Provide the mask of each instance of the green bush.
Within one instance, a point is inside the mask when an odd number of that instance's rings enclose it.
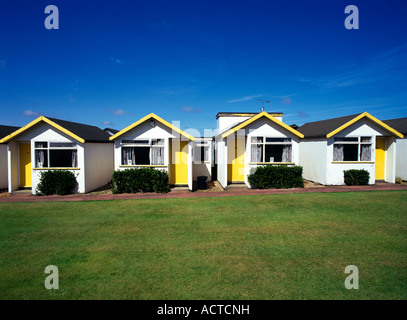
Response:
[[[364,169],[351,169],[349,170],[344,170],[344,181],[346,185],[368,185],[369,183],[370,175],[368,171]]]
[[[261,189],[266,189],[275,188],[279,189],[296,188],[303,188],[304,186],[302,175],[303,169],[301,166],[267,165],[269,166],[263,166],[257,167],[253,174],[248,175],[248,180],[251,185],[256,188]]]
[[[165,193],[170,191],[168,174],[166,171],[149,168],[137,168],[133,169],[119,170],[113,172],[112,183],[112,192],[116,194],[121,193],[136,193],[141,192],[143,193],[148,192]]]
[[[73,172],[66,170],[49,170],[40,172],[40,179],[36,192],[39,195],[65,195],[70,194],[77,185],[75,174]]]

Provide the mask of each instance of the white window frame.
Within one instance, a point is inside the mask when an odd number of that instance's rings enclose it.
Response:
[[[293,159],[293,147],[292,138],[288,137],[281,137],[261,136],[251,136],[250,139],[250,146],[249,151],[250,149],[250,155],[251,163],[263,163],[267,164],[280,163],[292,163]],[[265,159],[265,146],[268,145],[290,145],[291,147],[291,157],[290,161],[286,162],[266,162]],[[252,148],[252,145],[257,145],[262,144],[263,151],[262,152],[262,161],[253,161],[251,152]],[[289,138],[289,141],[283,141],[269,142],[265,141],[268,139],[284,139],[288,140]],[[264,140],[261,142],[252,142],[252,138],[261,138]]]
[[[199,141],[194,144],[194,148],[193,155],[194,163],[210,163],[211,155],[211,141]],[[201,160],[201,154],[200,149],[202,148],[208,148],[207,159]],[[195,158],[199,155],[199,159]],[[204,155],[205,157],[205,153],[204,151]],[[199,151],[199,152],[196,151],[200,150]]]
[[[37,141],[34,141],[34,146],[35,168],[42,168],[47,169],[58,168],[62,168],[60,167],[51,167],[50,165],[51,159],[50,155],[50,151],[55,150],[72,150],[76,151],[76,166],[68,167],[63,167],[66,168],[77,168],[78,166],[78,148],[77,144],[73,142],[55,141],[48,141],[41,140]],[[46,150],[47,152],[47,166],[38,166],[36,154],[37,149],[38,150]],[[58,147],[52,146],[50,145],[55,143],[65,144],[69,144],[73,146],[67,147]],[[37,147],[36,144],[39,143],[45,143],[47,147]]]
[[[163,156],[163,164],[152,164],[152,148],[162,148],[163,150],[163,155],[165,154],[165,139],[163,138],[149,138],[143,139],[139,138],[139,139],[130,140],[124,139],[121,142],[120,154],[121,160],[121,165],[124,166],[135,166],[133,167],[142,166],[165,166],[165,157]],[[149,148],[149,160],[150,164],[124,164],[123,161],[123,153],[122,148],[131,148],[131,147],[135,148],[138,147],[142,147]],[[153,143],[154,141],[158,141],[161,140],[163,144],[155,145]],[[146,141],[149,143],[141,143],[141,141]]]
[[[343,145],[350,144],[357,145],[358,147],[357,156],[358,154],[357,160],[333,160],[333,162],[364,162],[375,162],[371,159],[373,159],[373,136],[368,136],[362,135],[364,136],[356,136],[338,137],[334,137],[333,148],[333,159],[335,159],[334,156],[335,145]],[[370,160],[364,161],[361,160],[362,155],[361,152],[361,145],[370,145],[371,149]],[[357,141],[337,141],[337,139],[357,139]],[[368,138],[371,140],[369,141],[362,141],[363,138]]]

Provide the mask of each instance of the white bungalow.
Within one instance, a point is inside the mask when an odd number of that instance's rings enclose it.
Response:
[[[84,193],[91,191],[105,185],[111,181],[113,166],[113,144],[109,140],[109,135],[98,127],[41,116],[23,127],[13,132],[1,139],[0,143],[7,143],[8,181],[8,190],[11,192],[22,188],[31,190],[34,195],[40,179],[40,173],[46,170],[60,169],[74,172],[78,183],[75,192]]]
[[[344,185],[344,170],[355,169],[364,169],[370,172],[369,184],[374,184],[376,179],[394,183],[396,175],[396,138],[403,138],[403,135],[391,127],[368,113],[364,113],[357,115],[353,115],[332,119],[306,123],[297,130],[305,136],[300,142],[299,155],[299,163],[303,168],[303,178],[326,185]]]
[[[109,139],[114,142],[114,166],[115,170],[122,170],[128,168],[148,167],[167,171],[169,175],[170,184],[174,186],[187,186],[191,191],[193,187],[193,171],[192,167],[193,159],[192,154],[194,137],[190,135],[156,115],[151,113],[110,137]]]
[[[7,154],[7,144],[3,143],[4,144],[0,144],[0,190],[7,189],[8,187],[8,175]],[[6,136],[19,129],[19,127],[0,125],[0,139]]]
[[[399,118],[395,119],[387,120],[382,121],[404,135],[404,138],[397,138],[396,167],[396,176],[406,181],[407,179],[407,118]]]
[[[303,135],[299,132],[286,124],[282,122],[282,113],[268,113],[263,111],[260,113],[218,113],[217,117],[218,123],[217,129],[219,133],[215,138],[216,143],[215,148],[217,171],[217,178],[221,185],[225,187],[230,184],[245,184],[250,187],[247,177],[251,173],[259,166],[266,165],[297,165],[299,162],[299,142]]]

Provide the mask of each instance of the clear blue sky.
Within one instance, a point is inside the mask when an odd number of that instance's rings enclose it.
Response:
[[[216,1],[151,1],[78,1],[74,0],[22,1],[1,0],[0,13],[0,124],[24,125],[41,115],[106,127],[121,129],[152,111],[170,122],[174,120],[181,121],[181,128],[211,129],[216,127],[215,115],[219,112],[261,111],[259,99],[271,100],[265,111],[284,112],[284,123],[297,124],[367,111],[380,119],[407,117],[407,1],[346,0]],[[359,30],[347,30],[344,25],[345,17],[344,8],[351,3],[359,8]],[[44,27],[45,7],[52,4],[59,8],[59,30],[48,30]]]

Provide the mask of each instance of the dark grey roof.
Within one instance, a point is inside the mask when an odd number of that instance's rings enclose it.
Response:
[[[95,126],[78,123],[62,120],[53,118],[45,117],[52,121],[83,139],[87,142],[111,142],[109,139],[110,135],[106,132],[99,128]]]
[[[15,131],[21,128],[19,127],[12,126],[0,125],[0,139],[4,138],[5,137]]]
[[[407,135],[407,117],[403,118],[400,118],[387,120],[383,120],[383,122],[404,135]]]
[[[296,130],[304,134],[304,138],[326,138],[327,134],[335,130],[349,121],[361,114],[356,114],[337,118],[306,123]]]

